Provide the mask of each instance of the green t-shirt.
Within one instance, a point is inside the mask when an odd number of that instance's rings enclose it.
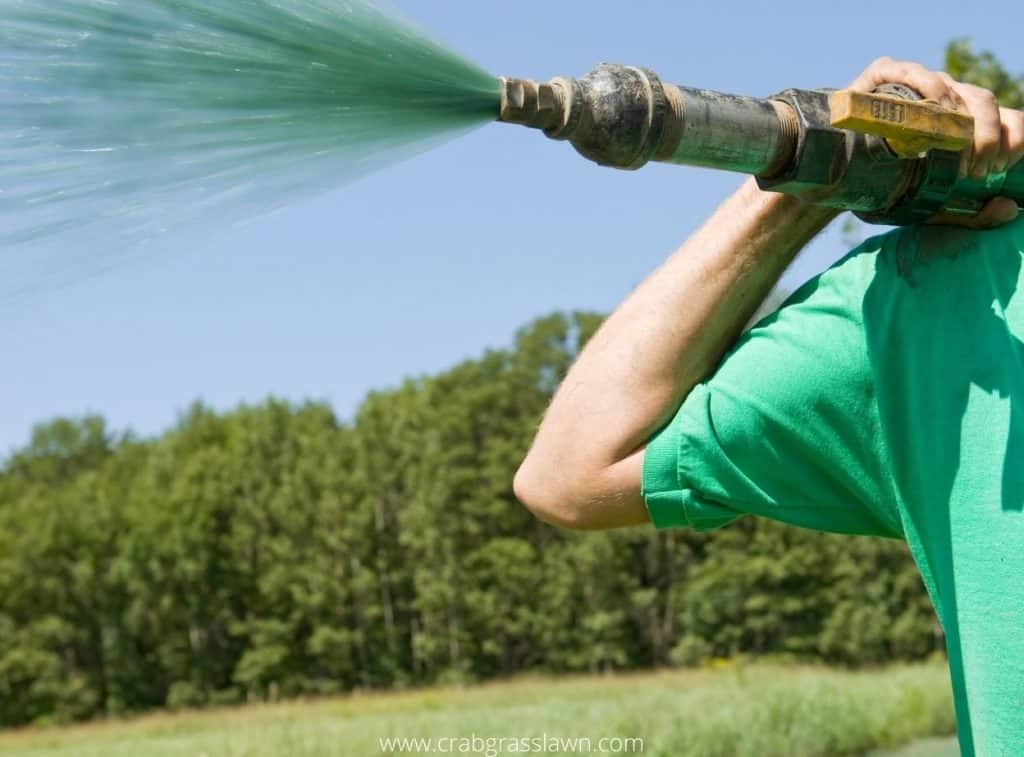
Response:
[[[653,522],[659,528],[689,526],[701,531],[719,527],[744,514],[755,514],[813,529],[907,539],[946,634],[962,755],[1024,755],[1024,343],[1024,290],[1018,292],[1024,243],[1024,219],[996,230],[980,232],[936,227],[909,227],[870,240],[802,288],[782,308],[743,336],[710,379],[694,388],[670,423],[650,441],[644,459],[643,492]]]

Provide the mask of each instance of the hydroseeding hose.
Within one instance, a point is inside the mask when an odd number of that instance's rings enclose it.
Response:
[[[603,63],[581,78],[558,77],[546,83],[503,77],[499,120],[542,130],[550,138],[569,141],[581,155],[597,163],[623,169],[637,169],[651,161],[706,167],[754,175],[762,188],[802,197],[816,204],[850,210],[868,222],[901,225],[922,221],[941,211],[973,215],[992,197],[1006,195],[1024,207],[1024,162],[981,179],[959,177],[961,154],[973,143],[973,120],[968,116],[939,108],[904,85],[886,85],[875,92],[788,89],[769,98],[745,97],[663,83],[650,69]]]

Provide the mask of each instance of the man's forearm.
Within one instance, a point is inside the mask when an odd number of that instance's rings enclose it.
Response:
[[[810,206],[790,197],[760,191],[752,180],[746,183],[676,252],[623,302],[588,343],[559,389],[543,421],[529,455],[517,479],[517,490],[524,499],[535,498],[549,519],[581,527],[607,528],[646,520],[638,485],[643,446],[653,432],[665,422],[696,383],[710,373],[792,259],[837,214],[831,210]],[[588,511],[578,512],[585,500]]]

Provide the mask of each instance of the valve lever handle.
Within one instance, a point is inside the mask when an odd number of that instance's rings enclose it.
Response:
[[[895,153],[902,158],[916,157],[933,149],[939,149],[959,152],[969,148],[973,144],[974,119],[969,115],[943,108],[932,100],[909,100],[883,93],[868,93],[846,89],[833,92],[830,97],[831,123],[835,127],[883,137]]]

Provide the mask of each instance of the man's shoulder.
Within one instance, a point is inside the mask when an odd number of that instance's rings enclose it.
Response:
[[[867,239],[827,269],[804,284],[788,298],[780,309],[758,324],[775,327],[774,333],[781,333],[787,324],[794,327],[818,321],[807,316],[826,311],[863,327],[883,322],[902,331],[966,316],[965,309],[975,314],[979,301],[990,307],[994,300],[1006,304],[1017,292],[1024,252],[1024,218],[996,229],[981,231],[949,226],[912,226],[893,229]]]
[[[1024,250],[1024,216],[1016,221],[991,229],[971,229],[963,227],[943,225],[921,225],[898,229],[880,238],[884,241],[879,250],[883,262],[889,266],[892,272],[912,284],[916,275],[957,276],[966,274],[972,269],[987,268],[995,264],[1017,261]]]
[[[954,226],[922,225],[897,228],[867,239],[823,273],[812,289],[826,285],[842,289],[856,299],[883,292],[890,296],[931,297],[943,292],[948,296],[957,290],[972,286],[987,288],[997,282],[1001,290],[1017,283],[1024,251],[1024,216],[1016,221],[993,229],[977,230]]]
[[[970,340],[981,324],[988,322],[994,308],[1013,314],[1015,324],[1024,311],[1008,306],[1024,294],[1024,287],[1020,287],[1022,257],[1024,253],[1024,222],[1019,220],[995,229],[975,230],[959,227],[927,225],[901,228],[875,238],[853,254],[866,255],[870,260],[870,273],[865,287],[863,276],[857,279],[856,287],[862,292],[862,312],[866,329],[900,333],[915,342],[934,339],[940,333],[943,340]]]

